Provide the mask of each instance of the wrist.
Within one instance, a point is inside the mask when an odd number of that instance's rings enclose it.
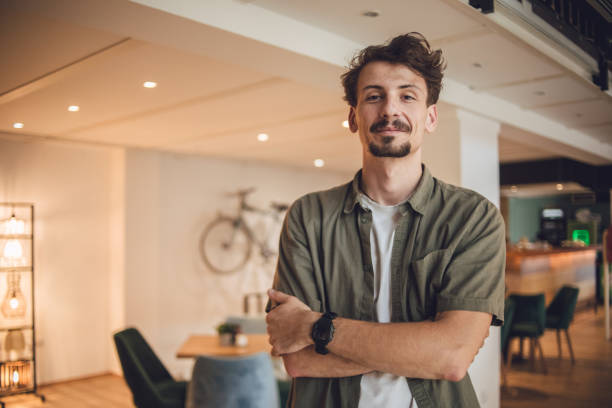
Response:
[[[307,341],[309,345],[313,345],[314,341],[312,337],[312,330],[315,323],[320,319],[323,314],[319,312],[309,311],[306,320],[305,331],[306,341]]]

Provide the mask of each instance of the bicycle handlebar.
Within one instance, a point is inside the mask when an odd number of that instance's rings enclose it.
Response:
[[[241,210],[263,213],[267,213],[268,211],[254,207],[250,205],[246,202],[246,197],[250,194],[257,190],[255,187],[250,187],[250,188],[238,190],[238,191],[230,193],[226,193],[226,196],[238,197],[240,201],[240,206]],[[278,213],[280,213],[287,210],[289,206],[287,204],[272,202],[270,205],[271,209]]]
[[[243,199],[248,195],[254,192],[257,189],[254,187],[250,187],[250,188],[238,190],[238,191],[230,193],[226,193],[226,196],[237,196]]]

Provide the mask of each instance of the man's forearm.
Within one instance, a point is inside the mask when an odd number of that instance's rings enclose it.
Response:
[[[392,323],[376,323],[340,318],[334,320],[334,337],[327,347],[332,353],[368,370],[385,372],[408,377],[457,381],[464,377],[469,366],[488,335],[492,314],[482,312],[455,310],[438,313],[435,321]],[[277,307],[270,311],[266,318],[273,356],[298,352],[312,345],[313,341],[311,334],[312,326],[321,314],[311,310],[297,298],[277,291],[269,291],[270,298],[278,303]],[[294,374],[304,374],[306,365],[299,365]],[[315,371],[304,375],[310,375],[320,373]]]
[[[383,324],[339,318],[333,321],[336,328],[334,337],[327,348],[333,353],[361,365],[369,367],[373,370],[409,377],[419,378],[442,379],[457,381],[462,378],[488,333],[491,315],[484,313],[456,311],[445,313],[442,318],[434,322],[430,321],[407,323],[391,323]]]
[[[325,378],[340,377],[348,377],[366,373],[373,370],[340,356],[330,353],[326,355],[319,354],[314,350],[314,346],[308,346],[300,351],[282,356],[288,374],[292,377],[321,377]]]

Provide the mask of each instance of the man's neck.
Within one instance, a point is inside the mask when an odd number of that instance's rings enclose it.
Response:
[[[416,188],[422,175],[421,157],[420,154],[413,154],[404,158],[378,158],[366,153],[363,160],[362,181],[361,187],[364,193],[373,200],[382,205],[395,205],[407,200]]]

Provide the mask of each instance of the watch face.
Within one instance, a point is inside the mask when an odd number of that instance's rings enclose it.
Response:
[[[322,330],[319,335],[319,338],[323,341],[327,343],[328,342],[329,342],[331,336],[330,335],[330,331],[328,330]]]
[[[323,342],[327,343],[331,340],[333,332],[333,327],[332,322],[328,320],[324,322],[317,322],[315,326],[313,335],[314,339]]]
[[[328,343],[332,340],[334,332],[334,328],[332,320],[335,316],[333,314],[331,318],[325,315],[314,324],[311,335],[315,343],[315,351],[320,354],[326,354],[329,352],[326,347]]]

